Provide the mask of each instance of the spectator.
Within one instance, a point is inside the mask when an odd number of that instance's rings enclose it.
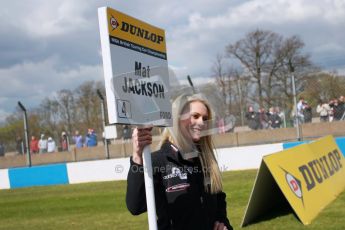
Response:
[[[128,126],[127,124],[123,126],[123,139],[126,141],[131,139],[132,135],[131,128],[130,129],[129,124]]]
[[[328,115],[328,119],[331,123],[333,121],[334,117],[334,101],[335,103],[334,99],[331,99],[328,104],[329,104],[330,110]]]
[[[38,143],[39,151],[40,154],[48,152],[47,151],[47,139],[45,139],[45,135],[43,134],[41,134],[41,137]]]
[[[17,153],[22,154],[23,154],[23,139],[19,136],[17,136],[16,141],[16,147]]]
[[[268,121],[269,127],[273,129],[280,128],[281,124],[281,122],[282,122],[280,117],[277,113],[277,112],[274,107],[271,107],[269,110],[268,117]]]
[[[4,156],[5,154],[5,150],[4,146],[2,142],[0,142],[0,156]]]
[[[47,143],[47,152],[50,153],[55,152],[56,150],[56,146],[55,141],[51,138],[53,137],[49,137]]]
[[[333,108],[334,120],[338,121],[342,119],[343,114],[344,110],[343,112],[343,106],[339,104],[338,100],[336,98],[334,101]]]
[[[320,114],[320,121],[323,122],[327,122],[329,118],[329,114],[331,110],[331,109],[328,103],[325,103],[320,100],[319,99],[319,103],[316,109],[316,112]]]
[[[83,138],[81,134],[80,136],[78,129],[76,132],[75,130],[75,135],[73,137],[74,142],[76,146],[76,148],[82,148],[83,146]]]
[[[265,129],[269,128],[268,117],[268,112],[267,114],[264,108],[260,108],[259,111],[258,116],[259,114],[260,127],[261,129]]]
[[[39,152],[38,141],[35,136],[32,136],[31,139],[30,143],[30,147],[31,153],[37,153]]]
[[[284,111],[281,111],[279,106],[278,106],[274,108],[276,109],[275,110],[278,115],[280,118],[282,122],[283,124],[284,122],[284,126],[286,129],[285,119],[285,115]]]
[[[312,122],[312,109],[310,105],[309,105],[307,101],[304,102],[304,107],[303,111],[304,121],[305,123],[309,123]]]
[[[216,119],[218,131],[218,133],[222,134],[225,133],[225,129],[224,125],[225,127],[224,122],[224,118],[219,116],[217,116]]]
[[[250,106],[249,105],[248,110],[245,116],[247,120],[248,123],[248,127],[253,130],[256,130],[260,128],[260,122],[258,114],[255,112],[252,106]]]
[[[66,132],[62,132],[61,137],[61,150],[64,151],[68,151],[68,142]]]
[[[92,147],[97,146],[97,136],[94,130],[92,129],[88,129],[88,132],[85,139],[85,146],[88,147]]]
[[[304,98],[302,97],[301,96],[297,104],[297,118],[299,121],[299,123],[304,123],[304,116],[303,112],[305,108]]]
[[[339,114],[341,114],[340,120],[344,120],[345,112],[345,100],[344,96],[340,96],[339,99],[338,103],[339,105],[339,111],[338,109]]]
[[[235,127],[235,122],[236,120],[234,116],[230,115],[230,113],[227,109],[226,111],[226,114],[224,118],[224,129],[225,133],[229,132],[233,132]]]

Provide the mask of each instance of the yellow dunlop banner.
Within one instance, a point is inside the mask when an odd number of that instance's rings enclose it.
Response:
[[[303,144],[296,147],[273,154],[264,157],[259,170],[253,190],[243,221],[242,226],[246,225],[255,220],[260,214],[255,212],[268,211],[267,208],[259,207],[264,205],[265,201],[272,203],[286,199],[289,204],[303,224],[308,225],[317,216],[319,212],[338,196],[345,189],[345,160],[342,154],[332,136],[327,136],[323,138],[308,144]],[[270,198],[264,197],[261,193],[265,193]],[[254,201],[260,198],[262,202]],[[278,190],[273,188],[279,187]]]
[[[135,125],[148,124],[156,126],[168,126],[172,125],[170,94],[169,72],[167,58],[165,32],[164,30],[132,17],[109,7],[102,7],[98,9],[98,14],[101,43],[105,86],[107,99],[108,119],[110,124],[131,124]]]
[[[148,24],[111,8],[107,8],[108,26],[110,36],[122,40],[120,41],[128,42],[129,46],[141,45],[143,47],[147,48],[166,54],[165,32],[161,29]]]

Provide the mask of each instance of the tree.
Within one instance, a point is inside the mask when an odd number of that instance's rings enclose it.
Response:
[[[104,88],[101,82],[88,81],[79,86],[76,90],[76,104],[77,106],[76,115],[79,121],[83,123],[85,129],[93,127],[96,131],[101,131],[101,122],[100,103],[99,99],[97,95],[97,89],[100,89]]]
[[[40,116],[40,120],[39,124],[41,128],[41,132],[49,134],[54,134],[54,136],[59,136],[59,131],[58,133],[59,127],[60,118],[59,113],[59,102],[54,99],[45,98],[40,105],[40,107],[38,110],[38,115]]]
[[[0,139],[6,146],[6,151],[14,151],[16,148],[16,141],[17,137],[24,139],[24,135],[23,116],[22,111],[17,107],[15,112],[6,118],[6,125],[0,128]]]
[[[59,105],[59,113],[65,127],[64,128],[70,135],[73,129],[73,125],[76,120],[75,117],[75,105],[74,96],[71,90],[64,89],[57,92],[57,96],[56,100],[58,101]]]
[[[327,102],[334,98],[338,98],[344,94],[345,90],[345,79],[338,75],[331,73],[322,72],[317,74],[313,74],[312,77],[308,78],[306,82],[306,85],[302,94],[301,95],[308,101],[311,106],[316,107],[319,101]]]
[[[278,85],[277,90],[285,96],[277,99],[283,100],[283,104],[289,109],[292,109],[293,93],[292,91],[291,74],[294,74],[295,78],[296,91],[298,95],[307,84],[307,80],[312,77],[314,73],[318,71],[318,68],[311,63],[309,55],[301,53],[305,45],[301,39],[296,36],[293,36],[283,41],[281,48],[278,51],[283,59],[283,64],[279,70],[276,74],[276,78]]]
[[[262,107],[264,103],[264,90],[270,94],[270,89],[268,89],[272,87],[274,73],[279,65],[278,60],[275,60],[274,55],[277,48],[282,39],[280,35],[270,31],[257,30],[247,34],[246,37],[238,41],[234,44],[230,45],[226,47],[226,51],[229,57],[233,57],[239,60],[245,70],[244,72],[250,76],[252,81],[256,84],[257,88],[256,89],[258,100],[260,107]]]
[[[243,127],[244,123],[244,115],[247,109],[246,110],[246,105],[251,104],[252,104],[253,98],[250,97],[250,90],[251,86],[249,77],[236,71],[234,75],[233,81],[234,83],[232,89],[234,97],[234,102],[233,106],[231,110],[234,115],[240,118],[241,124]]]
[[[260,107],[270,107],[273,105],[279,105],[291,107],[292,98],[291,85],[291,65],[293,66],[297,89],[299,91],[303,89],[306,79],[317,69],[312,65],[308,55],[302,53],[304,45],[303,41],[296,36],[285,39],[282,36],[270,31],[260,30],[259,29],[249,33],[242,39],[226,47],[226,52],[229,57],[234,58],[239,61],[243,69],[243,73],[249,77],[254,86],[249,93],[254,92],[256,100]]]
[[[214,76],[216,80],[216,83],[221,90],[222,98],[222,99],[227,106],[225,108],[227,112],[230,112],[232,106],[233,90],[231,90],[233,86],[232,83],[233,85],[232,77],[237,73],[231,67],[227,67],[225,63],[225,59],[223,55],[219,54],[217,54],[216,59],[212,67],[212,71]]]

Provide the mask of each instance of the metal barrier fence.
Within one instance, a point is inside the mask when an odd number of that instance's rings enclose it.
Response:
[[[250,92],[247,88],[254,87],[243,77],[230,79],[226,87],[219,90],[218,85],[211,83],[198,87],[197,92],[204,94],[209,101],[215,112],[215,117],[210,123],[210,134],[215,135],[215,139],[223,139],[219,136],[225,136],[229,139],[224,143],[230,146],[234,146],[277,142],[278,141],[292,141],[318,137],[329,134],[337,136],[343,135],[341,129],[345,116],[344,96],[345,92],[345,80],[340,76],[327,73],[319,73],[309,76],[295,76],[290,72],[287,85],[289,89],[286,96],[282,96],[282,92],[272,93],[271,97],[263,98],[264,104],[256,96],[254,88]],[[32,154],[32,165],[56,162],[82,161],[108,158],[102,141],[97,147],[77,149],[73,147],[73,141],[69,151],[60,151],[50,154]],[[19,154],[27,152],[23,140],[12,147],[12,151],[5,150],[0,145],[0,168],[26,166],[25,155]],[[119,126],[119,139],[112,140],[109,146],[109,158],[123,157],[130,154],[131,145],[129,140],[121,139],[123,135],[123,127]],[[173,98],[183,92],[194,90],[189,87],[179,87],[171,92]],[[161,131],[158,127],[154,135],[158,136]],[[314,131],[306,135],[309,129]],[[11,146],[7,146],[9,150]]]

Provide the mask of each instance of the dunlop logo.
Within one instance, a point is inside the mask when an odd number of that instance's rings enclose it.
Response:
[[[309,191],[313,189],[317,184],[321,184],[326,180],[333,176],[335,174],[343,167],[341,163],[341,158],[340,154],[337,149],[336,149],[317,159],[310,161],[306,164],[300,166],[299,169],[307,186],[307,190]]]
[[[112,16],[111,16],[110,20],[110,24],[113,30],[115,30],[119,25],[118,21]]]
[[[299,180],[291,174],[287,172],[284,170],[286,172],[285,177],[286,180],[291,190],[298,198],[302,199],[303,198],[302,187],[301,189],[301,184],[300,180]]]
[[[125,32],[144,39],[147,40],[151,41],[151,42],[159,44],[164,41],[164,37],[139,27],[131,24],[124,21],[122,21],[121,30]]]

